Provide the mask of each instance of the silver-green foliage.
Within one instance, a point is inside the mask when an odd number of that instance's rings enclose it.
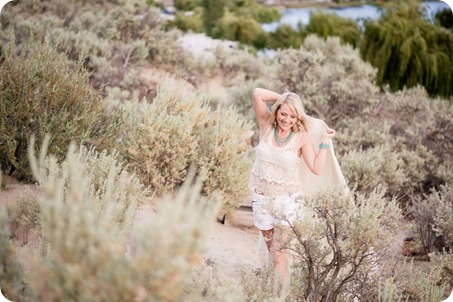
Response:
[[[192,161],[195,166],[199,168],[201,174],[206,178],[203,184],[203,190],[208,196],[218,192],[222,195],[222,213],[228,213],[232,211],[236,208],[244,201],[247,190],[248,179],[252,161],[249,147],[245,144],[243,136],[248,128],[250,128],[250,124],[244,120],[239,118],[236,110],[231,108],[227,109],[220,109],[210,112],[205,127],[201,128],[198,134],[198,144],[197,153]]]
[[[38,160],[31,151],[31,161],[34,175],[39,182],[42,192],[38,198],[41,211],[41,222],[43,233],[42,250],[33,250],[28,256],[29,272],[25,280],[32,290],[34,296],[44,301],[174,301],[182,292],[189,276],[196,265],[200,262],[208,230],[217,212],[216,202],[206,200],[200,196],[201,184],[198,180],[193,186],[191,178],[173,197],[167,196],[159,202],[156,211],[150,214],[151,217],[132,226],[131,220],[125,218],[121,224],[118,219],[124,212],[124,198],[126,186],[115,180],[110,168],[108,175],[100,174],[97,184],[84,167],[88,164],[83,158],[94,154],[86,151],[76,152],[74,146],[70,148],[65,162],[59,165],[53,156],[47,157],[44,144]],[[130,206],[140,203],[136,195],[129,195],[129,206],[124,217],[132,217],[135,213],[135,207]],[[104,165],[106,160],[94,155],[91,164],[98,162]],[[134,252],[129,248],[133,244]]]
[[[22,281],[23,275],[23,269],[21,264],[17,261],[16,256],[15,249],[10,239],[9,221],[7,213],[3,205],[0,209],[0,287],[4,295],[8,300],[15,301],[19,301],[21,291],[23,287]]]
[[[434,225],[433,229],[437,236],[441,236],[444,242],[446,247],[451,250],[453,247],[453,185],[451,184],[446,184],[448,185],[442,186],[438,192],[434,192],[429,196],[429,200],[433,203],[437,203],[438,205],[434,218]]]
[[[27,154],[28,142],[30,133],[35,134],[39,141],[43,139],[46,133],[52,133],[53,137],[52,151],[56,156],[63,157],[71,140],[81,143],[92,142],[104,134],[108,134],[110,140],[114,134],[108,130],[111,125],[102,105],[102,100],[99,94],[90,85],[88,72],[83,67],[80,61],[76,66],[72,66],[65,55],[59,53],[48,42],[37,39],[31,39],[21,48],[16,50],[12,42],[6,52],[0,71],[0,136],[3,143],[0,147],[0,161],[4,171],[16,171],[18,178],[30,177]]]
[[[222,195],[223,203],[222,213],[228,212],[242,203],[244,196],[248,193],[247,184],[247,172],[251,164],[248,149],[242,137],[243,133],[250,128],[250,124],[238,118],[235,109],[223,109],[211,110],[205,100],[190,91],[186,82],[172,80],[168,80],[159,87],[158,94],[151,104],[143,103],[128,104],[125,108],[129,113],[130,127],[127,127],[121,149],[131,168],[135,170],[144,183],[149,185],[160,194],[174,190],[184,181],[190,166],[196,169],[198,173],[206,177],[204,181],[203,192],[210,196],[218,192]]]
[[[423,199],[421,198],[414,200],[411,210],[411,213],[414,218],[414,224],[421,241],[427,252],[432,250],[433,245],[435,245],[436,239],[440,239],[440,243],[438,242],[437,247],[441,249],[444,248],[451,250],[453,246],[453,196],[451,184],[447,184],[438,190],[433,190],[430,195],[426,195]]]
[[[295,268],[293,275],[292,290],[290,294],[295,300],[306,299],[310,301],[330,301],[347,300],[351,292],[358,297],[364,288],[375,285],[378,275],[377,271],[384,251],[392,239],[389,235],[396,231],[401,215],[395,200],[390,200],[384,197],[385,191],[381,186],[366,195],[355,192],[346,193],[341,189],[324,192],[306,200],[305,205],[304,218],[293,224],[290,238],[295,239],[288,245],[294,253]]]
[[[17,239],[21,235],[22,244],[27,244],[30,231],[36,228],[39,230],[40,223],[39,222],[39,205],[35,197],[27,190],[16,202],[12,207],[8,208],[8,214],[10,218],[10,230]],[[23,234],[18,234],[19,231]]]
[[[239,279],[224,274],[221,269],[215,266],[211,267],[205,264],[199,266],[194,272],[191,277],[191,280],[188,284],[184,292],[176,301],[185,302],[213,301],[224,302],[240,302],[247,301],[247,296],[244,294],[243,285]]]
[[[407,181],[404,171],[404,161],[395,153],[393,153],[388,145],[384,145],[364,150],[351,150],[339,159],[343,173],[351,185],[357,185],[357,189],[362,192],[371,192],[374,188],[380,184],[386,185],[392,193],[396,193],[398,189],[403,183]]]
[[[332,124],[346,117],[356,115],[377,102],[375,97],[378,90],[374,83],[376,74],[376,70],[370,65],[361,60],[360,55],[357,50],[348,45],[342,45],[338,37],[330,37],[325,40],[314,36],[307,36],[301,49],[289,49],[278,51],[274,60],[277,69],[276,73],[281,82],[281,87],[300,94],[304,104],[308,111],[325,118]]]

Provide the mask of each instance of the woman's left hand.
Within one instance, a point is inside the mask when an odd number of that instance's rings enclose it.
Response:
[[[325,140],[332,138],[335,136],[335,130],[329,128],[328,130],[327,128],[327,130],[323,136],[322,139]]]

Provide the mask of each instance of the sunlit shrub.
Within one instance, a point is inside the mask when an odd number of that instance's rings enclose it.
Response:
[[[289,245],[293,254],[294,269],[292,275],[292,289],[289,295],[295,300],[322,301],[341,301],[357,297],[360,301],[363,289],[376,284],[378,266],[384,258],[384,253],[392,239],[389,235],[395,233],[401,216],[400,211],[395,200],[390,200],[384,197],[385,191],[381,186],[368,194],[362,194],[355,192],[346,195],[341,188],[321,193],[305,200],[305,206],[303,219],[296,221],[289,232]]]
[[[34,133],[40,142],[48,132],[52,134],[52,141],[51,152],[60,157],[64,155],[71,140],[78,143],[90,141],[107,134],[111,136],[100,139],[114,141],[115,132],[109,132],[113,124],[109,123],[110,118],[102,104],[102,100],[98,92],[94,91],[88,80],[89,75],[80,62],[73,68],[65,56],[57,53],[55,49],[47,43],[32,38],[25,46],[18,50],[20,54],[16,56],[14,47],[10,44],[10,48],[5,55],[5,60],[1,66],[0,79],[0,140],[4,143],[0,144],[0,152],[1,164],[6,174],[16,171],[17,178],[30,178],[27,154],[29,136]]]
[[[433,274],[432,278],[434,282],[439,285],[446,285],[447,290],[453,288],[453,254],[451,251],[447,253],[436,253],[431,257],[434,265],[433,264],[434,269],[432,270],[432,274]],[[449,294],[451,293],[446,293]]]
[[[10,219],[10,231],[17,239],[21,239],[21,244],[27,244],[30,231],[36,228],[39,229],[40,224],[39,219],[39,205],[35,197],[27,189],[20,197],[8,210],[8,215]]]
[[[448,185],[442,186],[440,191],[431,195],[429,199],[437,199],[439,204],[436,210],[434,221],[434,226],[433,228],[437,236],[441,236],[446,248],[451,251],[453,247],[453,186],[450,184],[446,184]]]
[[[34,295],[45,301],[66,301],[74,299],[88,301],[96,300],[115,301],[174,301],[183,291],[185,285],[193,270],[202,259],[201,255],[208,232],[217,212],[216,208],[217,202],[200,197],[201,182],[194,182],[192,178],[172,197],[168,196],[161,200],[149,219],[139,221],[132,227],[131,222],[120,224],[118,218],[124,210],[124,191],[127,187],[113,180],[114,173],[110,170],[108,176],[99,175],[99,181],[85,174],[87,163],[83,160],[84,156],[70,148],[65,163],[60,166],[54,157],[46,158],[44,145],[39,162],[32,153],[31,159],[34,175],[39,182],[42,192],[38,197],[41,210],[41,223],[43,232],[42,251],[34,250],[29,253],[27,262],[30,269],[25,280],[32,290]],[[97,157],[92,160],[101,164],[110,159]],[[129,196],[129,202],[136,205],[139,201],[135,196]],[[135,214],[135,208],[129,206],[127,217]],[[93,181],[97,181],[100,186],[96,191]],[[133,239],[133,249],[127,245]]]
[[[248,301],[243,291],[242,283],[238,279],[231,277],[225,275],[219,267],[210,267],[204,264],[197,268],[191,277],[191,279],[184,292],[176,301],[187,302],[211,301],[226,302],[239,302]]]
[[[397,153],[391,152],[389,146],[384,145],[364,150],[351,150],[344,155],[340,157],[339,161],[344,174],[351,185],[357,185],[357,190],[361,192],[370,192],[379,185],[383,184],[388,188],[390,192],[394,193],[398,192],[398,188],[407,180],[404,171],[404,163]]]
[[[10,233],[9,229],[8,216],[3,205],[0,209],[0,287],[4,296],[9,300],[14,301],[20,301],[20,294],[23,288],[23,268],[16,258],[16,251],[10,240]]]
[[[273,61],[277,69],[277,75],[281,81],[281,87],[297,93],[301,96],[304,104],[309,112],[323,118],[328,121],[332,128],[344,117],[353,117],[363,113],[363,110],[373,107],[378,103],[376,96],[378,90],[374,83],[376,74],[376,70],[370,65],[361,60],[359,52],[348,45],[341,45],[339,38],[335,37],[330,37],[324,40],[315,36],[308,36],[300,49],[290,49],[278,51]]]
[[[243,137],[244,133],[250,128],[250,124],[238,118],[238,114],[236,110],[232,109],[219,109],[209,114],[205,127],[200,129],[198,133],[198,151],[195,155],[193,161],[195,165],[206,178],[203,184],[203,190],[208,196],[214,194],[217,190],[222,195],[222,214],[231,212],[240,205],[241,205],[248,196],[249,192],[247,185],[252,162],[249,145],[247,146]]]
[[[135,129],[125,141],[126,157],[129,164],[138,174],[143,181],[159,193],[170,192],[183,182],[186,175],[192,159],[198,154],[198,140],[195,131],[206,124],[209,109],[206,102],[187,91],[187,84],[168,81],[161,86],[156,97],[151,105],[143,104],[137,112],[139,121]]]
[[[242,203],[244,195],[248,193],[247,184],[247,177],[251,162],[242,134],[251,126],[239,118],[235,110],[218,108],[215,112],[209,108],[207,101],[189,91],[186,81],[167,80],[158,90],[158,94],[151,104],[145,103],[125,104],[124,109],[128,111],[129,121],[124,130],[124,137],[118,146],[130,167],[135,170],[144,183],[151,186],[159,195],[166,192],[170,192],[179,186],[184,180],[191,166],[206,178],[203,183],[203,193],[209,196],[220,193],[223,201],[222,213],[228,212]]]

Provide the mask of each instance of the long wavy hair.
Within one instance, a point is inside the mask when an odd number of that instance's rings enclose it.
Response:
[[[293,132],[298,132],[304,130],[308,132],[308,123],[306,119],[305,120],[306,113],[303,106],[302,102],[300,98],[297,94],[290,92],[284,92],[278,99],[274,105],[272,109],[270,117],[270,121],[273,127],[277,127],[277,123],[276,116],[277,118],[277,113],[281,106],[286,103],[290,108],[292,112],[296,115],[298,120],[292,128]]]

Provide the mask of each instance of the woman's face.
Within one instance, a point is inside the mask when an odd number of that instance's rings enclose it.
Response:
[[[277,123],[280,128],[285,131],[289,131],[297,122],[298,120],[297,116],[290,108],[287,103],[283,103],[279,109],[278,108],[276,119],[277,119]]]

